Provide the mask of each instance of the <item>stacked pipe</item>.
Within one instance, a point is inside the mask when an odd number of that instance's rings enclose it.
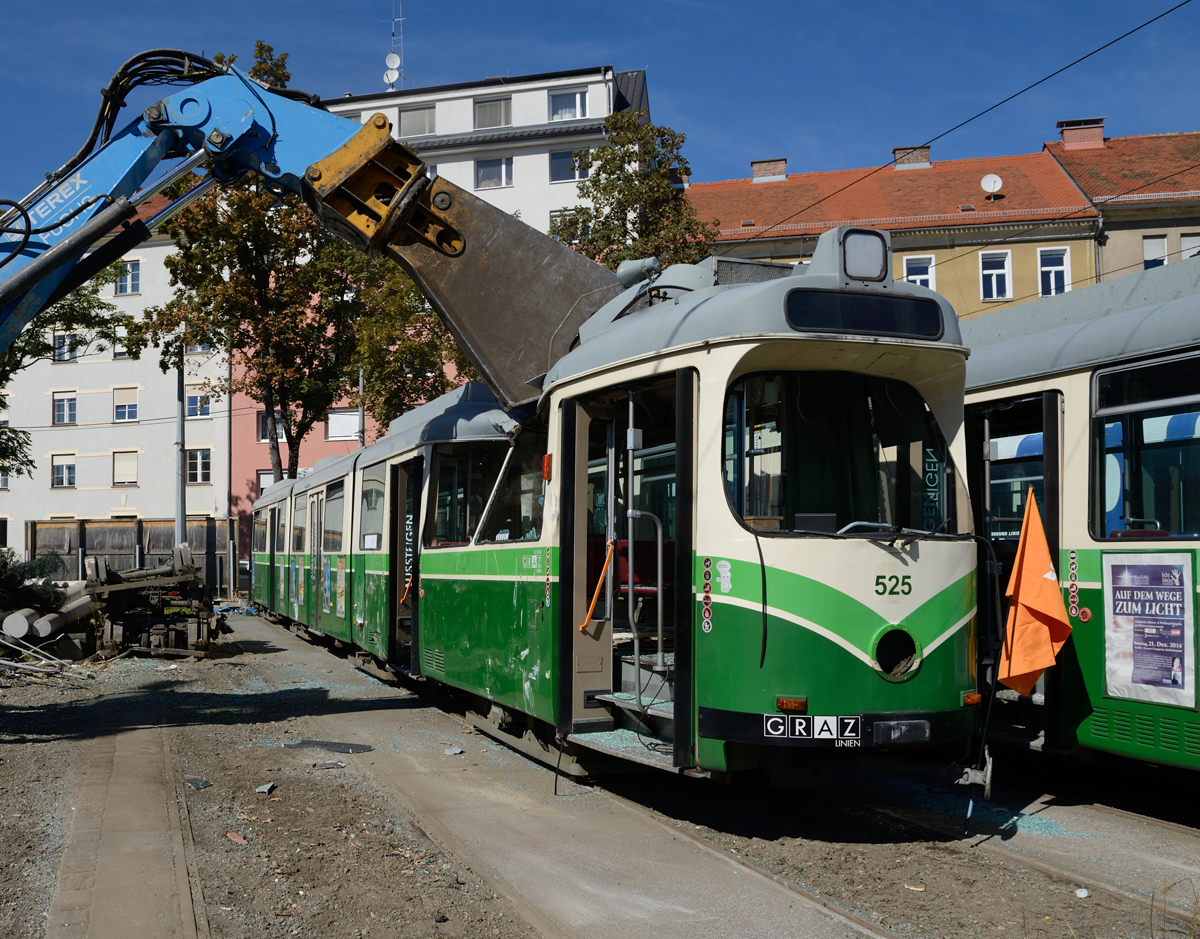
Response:
[[[46,638],[74,623],[91,615],[94,609],[92,598],[84,593],[86,581],[69,581],[59,587],[64,593],[64,603],[59,611],[45,614],[31,608],[25,608],[11,613],[4,619],[2,628],[5,634],[14,638],[24,638],[31,634],[38,638]]]

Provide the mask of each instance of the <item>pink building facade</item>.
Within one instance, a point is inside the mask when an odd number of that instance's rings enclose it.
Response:
[[[229,514],[239,519],[239,559],[244,570],[248,570],[251,531],[250,518],[252,507],[262,490],[273,481],[268,439],[268,428],[263,405],[244,394],[235,394],[231,400],[230,431],[230,473]],[[358,410],[348,402],[342,402],[330,410],[328,421],[317,423],[301,444],[297,474],[303,475],[324,457],[346,455],[358,448]],[[378,427],[368,414],[366,421],[366,441],[369,445],[375,438]],[[288,452],[286,443],[280,439],[280,454],[286,471]]]

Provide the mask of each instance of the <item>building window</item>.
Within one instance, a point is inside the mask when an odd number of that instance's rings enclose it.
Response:
[[[400,111],[400,139],[405,140],[412,137],[435,134],[435,106],[430,106],[421,108]]]
[[[482,189],[513,186],[513,157],[499,159],[487,160],[477,160],[475,164],[475,189]]]
[[[197,386],[187,388],[186,397],[186,414],[188,418],[201,418],[210,416],[210,401],[203,389]]]
[[[52,488],[75,488],[75,455],[64,455],[52,456]]]
[[[7,547],[7,539],[8,519],[0,519],[0,548]]]
[[[210,342],[202,342],[200,343],[190,343],[185,346],[185,354],[205,354],[211,352],[212,346]]]
[[[211,451],[207,449],[186,450],[186,480],[188,484],[206,484],[211,482]]]
[[[554,121],[578,119],[587,117],[587,90],[550,94],[550,120]]]
[[[1143,236],[1143,254],[1144,262],[1143,266],[1146,270],[1165,265],[1167,261],[1166,235],[1161,235]]]
[[[128,351],[124,345],[118,343],[113,345],[112,352],[112,356],[114,360],[119,360],[128,359],[129,357]]]
[[[126,261],[124,273],[118,276],[115,287],[115,295],[120,296],[140,293],[140,261]]]
[[[72,425],[76,423],[76,392],[71,392],[53,393],[53,425]]]
[[[587,178],[588,170],[586,166],[576,167],[576,156],[584,156],[587,151],[561,151],[550,153],[550,182],[557,182],[576,181]]]
[[[475,116],[474,127],[478,129],[511,126],[512,122],[511,111],[511,97],[484,100],[475,102]]]
[[[980,252],[981,276],[981,296],[983,300],[1006,300],[1012,298],[1011,285],[1011,251]]]
[[[1040,294],[1043,298],[1063,293],[1071,288],[1067,276],[1069,252],[1067,248],[1038,249],[1040,281]]]
[[[121,451],[113,453],[113,487],[136,486],[138,482],[138,451]]]
[[[138,407],[137,400],[139,391],[135,388],[120,388],[114,390],[114,422],[136,422],[138,418]]]
[[[265,411],[258,411],[257,416],[258,442],[262,443],[269,442],[269,425],[267,420]],[[275,409],[276,430],[277,440],[281,442],[285,442],[285,427],[280,410]]]
[[[77,351],[79,343],[79,338],[77,334],[55,333],[53,339],[54,352],[53,357],[54,362],[74,362],[77,357]]]
[[[904,258],[904,279],[910,283],[935,290],[935,258],[931,256],[913,256]]]
[[[335,409],[327,412],[326,431],[326,440],[354,440],[358,439],[359,423],[358,409]]]
[[[1186,259],[1200,255],[1200,234],[1194,233],[1185,233],[1181,235],[1181,259]]]
[[[257,491],[259,496],[270,486],[274,483],[274,477],[273,470],[261,470],[257,471]]]
[[[0,490],[9,490],[9,476],[8,471],[0,470]]]
[[[564,223],[575,214],[575,209],[561,209],[559,210],[553,210],[549,212],[550,231],[553,231],[555,224]],[[552,236],[556,241],[560,240],[559,234],[553,234]],[[573,243],[577,243],[578,239],[575,239]]]

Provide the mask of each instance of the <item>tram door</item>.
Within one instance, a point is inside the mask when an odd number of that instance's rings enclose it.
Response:
[[[267,605],[268,611],[274,613],[277,593],[277,583],[278,575],[276,567],[276,534],[280,509],[277,505],[269,510],[267,536],[269,557],[268,570],[268,578]]]
[[[389,646],[389,660],[395,664],[408,664],[412,675],[419,675],[419,632],[418,627],[419,587],[419,530],[424,459],[419,457],[390,467],[389,506],[388,514],[389,522],[388,617],[392,625]]]
[[[978,570],[988,572],[978,583],[978,606],[983,624],[978,632],[978,665],[981,687],[990,687],[991,675],[999,660],[1003,622],[996,622],[996,591],[999,595],[1003,617],[1006,601],[1004,595],[1015,561],[1028,495],[1031,488],[1042,520],[1052,559],[1058,564],[1061,524],[1061,433],[1062,393],[1055,390],[1016,397],[975,403],[967,407],[966,421],[969,482],[976,530],[987,537],[999,563],[998,580],[990,575],[990,559],[981,553]],[[1010,718],[1033,730],[1044,730],[1048,739],[1058,731],[1063,703],[1061,667],[1056,666],[1043,673],[1029,702],[1009,702],[993,715],[1000,727],[1010,722]],[[1007,710],[1028,709],[1031,701],[1038,713],[1007,714]]]
[[[311,497],[310,510],[310,551],[311,559],[310,582],[310,602],[309,607],[312,612],[310,624],[319,631],[324,631],[322,616],[327,608],[325,562],[322,551],[324,512],[324,494],[317,494]]]
[[[573,727],[578,733],[603,722],[597,694],[642,692],[643,700],[673,700],[675,557],[677,515],[675,375],[668,380],[639,388],[614,390],[581,403],[576,412],[575,520],[573,589],[575,596]],[[643,668],[633,658],[635,629]],[[658,669],[660,607],[663,667]],[[595,606],[584,630],[579,629],[595,599]],[[640,513],[635,519],[627,518],[630,508]],[[660,524],[662,569],[659,574]]]

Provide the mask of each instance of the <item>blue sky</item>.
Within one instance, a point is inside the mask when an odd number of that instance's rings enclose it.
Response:
[[[653,119],[688,134],[685,150],[697,181],[748,176],[751,159],[788,157],[790,172],[873,165],[886,161],[892,147],[919,143],[1172,5],[1171,0],[994,2],[706,2],[702,0],[606,0],[602,2],[404,2],[406,68],[410,87],[605,64],[624,69],[647,67]],[[392,0],[210,0],[203,2],[108,0],[4,0],[0,50],[4,132],[0,156],[0,196],[19,197],[77,150],[92,123],[101,89],[126,57],[153,46],[236,53],[246,60],[259,37],[290,53],[294,86],[329,97],[381,90]],[[936,144],[933,159],[1037,151],[1061,119],[1105,116],[1109,135],[1199,130],[1200,0]]]

